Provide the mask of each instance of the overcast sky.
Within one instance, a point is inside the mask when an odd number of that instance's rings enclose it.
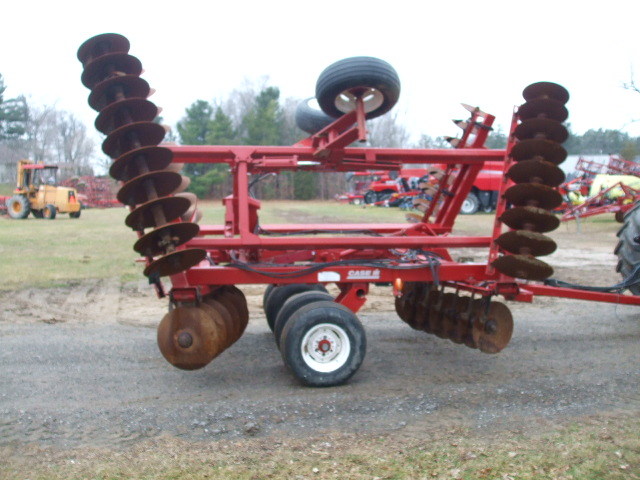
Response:
[[[498,124],[507,129],[514,105],[522,103],[521,90],[528,84],[542,80],[560,83],[572,94],[568,106],[572,129],[579,134],[591,128],[620,129],[638,137],[640,131],[640,94],[622,89],[622,84],[629,81],[635,68],[640,83],[639,1],[578,2],[557,0],[505,1],[331,1],[193,1],[161,2],[131,1],[37,1],[4,2],[0,27],[0,71],[7,87],[6,98],[26,94],[34,104],[48,104],[72,112],[91,127],[96,114],[86,103],[88,92],[80,82],[81,66],[75,56],[80,43],[97,34],[116,31],[131,40],[131,53],[142,61],[145,79],[158,91],[151,99],[161,108],[165,121],[173,126],[193,100],[223,98],[244,81],[269,76],[270,84],[280,88],[282,97],[312,97],[319,73],[332,62],[349,56],[368,55],[384,59],[395,67],[403,85],[396,111],[415,139],[422,133],[434,136],[457,135],[458,129],[449,120],[468,116],[458,103],[471,103],[496,116]]]

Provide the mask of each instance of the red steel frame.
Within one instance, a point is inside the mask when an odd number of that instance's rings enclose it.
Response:
[[[530,302],[534,294],[638,305],[640,297],[578,290],[525,283],[497,273],[488,264],[499,252],[493,241],[500,233],[502,226],[497,220],[492,236],[460,236],[451,234],[456,217],[479,172],[486,161],[510,161],[505,151],[482,148],[494,117],[477,110],[473,111],[470,125],[454,149],[399,149],[350,147],[351,142],[366,139],[364,110],[361,102],[355,111],[346,114],[313,136],[293,146],[169,146],[177,163],[224,163],[229,166],[233,179],[233,194],[224,199],[226,210],[224,225],[202,225],[198,236],[183,246],[206,249],[210,260],[171,277],[173,301],[192,301],[220,285],[243,284],[335,283],[342,291],[336,300],[355,312],[364,304],[370,283],[392,283],[396,294],[403,282],[414,281],[430,282],[438,280],[444,284],[482,295],[502,295],[509,299]],[[420,223],[374,224],[304,224],[258,225],[259,201],[249,196],[249,175],[290,170],[331,171],[399,170],[403,164],[438,164],[447,166],[443,182],[456,170],[448,188],[453,195],[439,189]],[[490,251],[487,263],[470,264],[453,261],[447,249],[460,247],[485,248]],[[437,272],[424,255],[418,254],[409,259],[397,253],[428,251],[440,256]],[[381,260],[389,262],[386,267],[354,266],[352,261]],[[327,232],[331,230],[338,231],[340,236],[302,236],[311,231]],[[230,266],[235,261],[255,269],[249,270]],[[505,210],[503,200],[498,206],[496,218]],[[164,295],[163,286],[157,281],[158,294]],[[513,127],[517,122],[517,112],[513,120]],[[373,233],[366,237],[361,231]]]

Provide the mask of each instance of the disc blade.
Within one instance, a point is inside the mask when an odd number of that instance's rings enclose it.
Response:
[[[520,140],[533,139],[544,139],[560,143],[563,143],[568,137],[568,131],[561,123],[554,120],[539,118],[532,118],[534,119],[525,120],[517,126],[514,132],[515,137]]]
[[[121,181],[126,181],[145,173],[151,171],[163,170],[170,164],[173,157],[172,151],[164,147],[150,145],[131,150],[119,156],[112,164],[109,171],[110,175],[114,178]]]
[[[558,191],[545,185],[529,183],[515,184],[506,190],[504,195],[506,200],[514,206],[532,206],[550,210],[557,208],[562,202],[562,196]]]
[[[146,267],[143,274],[148,277],[152,276],[162,277],[176,274],[184,271],[196,265],[206,258],[206,250],[192,248],[172,252],[159,258]]]
[[[169,196],[160,198],[141,204],[126,217],[125,224],[134,230],[141,231],[147,228],[153,228],[159,226],[164,223],[172,222],[182,216],[190,207],[190,203],[188,199],[177,197]],[[161,209],[162,216],[157,216],[157,209]],[[164,220],[161,224],[159,221]]]
[[[209,296],[205,296],[202,300],[202,302],[217,311],[222,321],[220,323],[221,337],[221,342],[225,350],[234,343],[237,339],[235,336],[235,329],[232,318],[232,314],[225,304]]]
[[[531,255],[536,257],[548,255],[554,252],[557,247],[556,243],[550,238],[540,233],[523,230],[515,230],[501,234],[494,242],[508,252],[516,254]]]
[[[519,142],[514,145],[510,152],[510,156],[517,162],[530,159],[539,159],[547,161],[557,165],[563,162],[567,156],[567,151],[559,144],[552,141],[541,139],[527,139]]]
[[[516,163],[511,166],[506,174],[510,179],[516,183],[537,183],[553,187],[559,186],[565,179],[565,175],[563,171],[553,163],[537,159],[525,160]]]
[[[182,182],[182,176],[178,173],[161,170],[147,173],[134,178],[123,185],[117,194],[117,199],[122,203],[130,206],[144,203],[155,199],[150,197],[150,190],[152,190],[156,197],[163,197],[175,192]]]
[[[552,82],[538,82],[528,86],[524,89],[522,94],[525,100],[528,101],[538,98],[551,98],[565,105],[569,99],[569,92],[562,86]]]
[[[512,229],[533,231],[543,233],[555,230],[560,225],[560,219],[550,212],[540,208],[523,206],[525,207],[516,207],[506,210],[498,219]]]
[[[94,59],[108,53],[128,53],[130,48],[130,44],[127,38],[119,34],[111,33],[107,33],[94,36],[85,41],[79,48],[77,54],[77,58],[83,65],[88,63]]]
[[[96,129],[107,135],[118,128],[125,125],[136,122],[151,121],[158,115],[158,109],[155,104],[145,99],[137,98],[130,98],[114,102],[102,109],[96,119],[95,124]]]
[[[197,307],[187,306],[179,306],[164,316],[159,325],[157,333],[157,343],[162,354],[168,362],[180,369],[191,370],[202,368],[223,351],[223,336],[216,318],[220,319],[220,314],[207,305],[202,304]]]
[[[199,232],[198,224],[185,222],[170,223],[157,228],[141,237],[134,245],[134,250],[143,256],[152,257],[165,254],[168,246],[171,245],[175,248],[187,242],[196,236]]]
[[[512,336],[513,330],[513,317],[508,307],[502,303],[492,301],[489,305],[488,311],[484,311],[474,319],[472,332],[474,341],[480,351],[484,353],[494,354],[499,352],[507,346]]]
[[[84,70],[81,76],[81,81],[84,86],[91,89],[100,82],[112,77],[122,75],[139,75],[143,72],[141,63],[136,57],[120,52],[115,53],[109,53],[100,56],[92,60],[84,66]]]
[[[109,78],[95,85],[92,89],[87,101],[92,109],[99,111],[116,100],[118,93],[124,98],[140,98],[145,99],[151,94],[151,90],[147,81],[136,75],[122,75]]]
[[[562,103],[550,98],[536,98],[526,102],[518,108],[518,114],[521,120],[525,120],[535,118],[546,118],[560,122],[564,122],[568,117],[568,112],[566,108]]]
[[[152,122],[136,122],[119,128],[110,133],[104,141],[102,145],[103,152],[112,158],[116,158],[132,150],[147,146],[157,146],[163,139],[165,135],[165,129],[159,124]]]
[[[449,321],[448,323],[449,327],[447,334],[448,338],[456,344],[460,344],[464,343],[465,336],[468,332],[468,317],[466,313],[471,302],[471,297],[457,295],[453,306],[447,314]]]
[[[505,255],[493,261],[491,265],[497,270],[505,275],[515,278],[520,278],[528,280],[542,281],[553,275],[553,268],[545,262],[530,256],[515,254],[517,255]]]

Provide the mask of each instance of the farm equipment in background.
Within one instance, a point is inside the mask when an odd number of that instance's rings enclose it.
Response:
[[[639,293],[633,262],[621,257],[619,270],[627,277],[623,283],[607,289],[566,285],[550,279],[554,269],[538,257],[553,253],[557,244],[544,234],[557,228],[560,220],[551,212],[563,202],[557,188],[565,179],[558,165],[564,161],[568,94],[562,86],[548,82],[533,83],[523,90],[524,104],[514,109],[506,151],[483,148],[493,117],[472,106],[461,139],[453,139],[458,149],[402,149],[349,147],[353,142],[366,140],[366,120],[387,113],[399,98],[400,80],[390,64],[372,57],[352,57],[332,64],[319,75],[315,94],[323,115],[309,138],[291,146],[161,146],[166,130],[153,121],[157,114],[148,83],[141,78],[142,64],[129,53],[129,40],[118,34],[102,34],[87,40],[77,52],[83,66],[82,83],[90,90],[89,105],[99,112],[96,127],[108,136],[101,147],[114,160],[109,173],[123,184],[116,197],[131,209],[124,223],[138,235],[134,248],[145,260],[144,272],[160,297],[168,297],[170,309],[158,326],[158,344],[162,355],[173,365],[185,370],[201,369],[241,337],[250,316],[240,284],[266,284],[262,307],[286,365],[304,385],[329,386],[345,382],[359,369],[366,351],[366,335],[356,313],[364,305],[371,284],[392,286],[397,314],[411,327],[485,353],[495,354],[507,346],[513,333],[513,319],[508,307],[494,298],[528,302],[541,295],[639,305],[640,297],[620,294],[627,288]],[[419,185],[431,195],[419,202],[416,223],[372,224],[260,224],[260,201],[250,195],[251,177],[291,170],[346,172],[398,171],[406,164],[444,166],[437,185]],[[178,172],[181,163],[224,163],[230,168],[233,193],[222,201],[227,211],[222,225],[200,225],[196,199],[179,193],[185,180]],[[504,162],[493,231],[491,236],[452,235],[453,224],[477,177],[488,162]],[[467,264],[454,260],[450,248],[486,249],[487,261]],[[335,299],[326,292],[326,284],[335,284],[340,292]],[[622,234],[617,251],[624,253],[630,240]],[[171,279],[168,292],[161,278]]]
[[[576,165],[576,171],[581,172],[577,177],[568,182],[562,184],[559,189],[565,200],[562,210],[561,222],[568,221],[608,213],[614,213],[616,221],[622,222],[625,214],[640,198],[640,165],[617,156],[611,155],[607,163],[593,161],[580,158]]]
[[[33,163],[27,160],[20,160],[17,164],[17,173],[16,188],[13,195],[6,200],[7,211],[10,217],[16,219],[26,219],[31,212],[37,218],[54,219],[58,213],[68,213],[71,218],[79,218],[82,206],[76,190],[72,188],[57,186],[57,176],[58,166],[39,163]]]
[[[74,177],[62,182],[63,186],[74,188],[78,193],[81,199],[84,208],[106,208],[120,206],[120,202],[116,199],[115,190],[116,185],[113,180],[109,178],[103,178],[92,176],[83,176],[79,177]]]

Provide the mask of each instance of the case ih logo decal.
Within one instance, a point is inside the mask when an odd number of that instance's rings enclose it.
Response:
[[[354,280],[373,280],[380,279],[380,270],[378,269],[372,270],[369,269],[365,270],[349,270],[347,275],[347,279]]]

